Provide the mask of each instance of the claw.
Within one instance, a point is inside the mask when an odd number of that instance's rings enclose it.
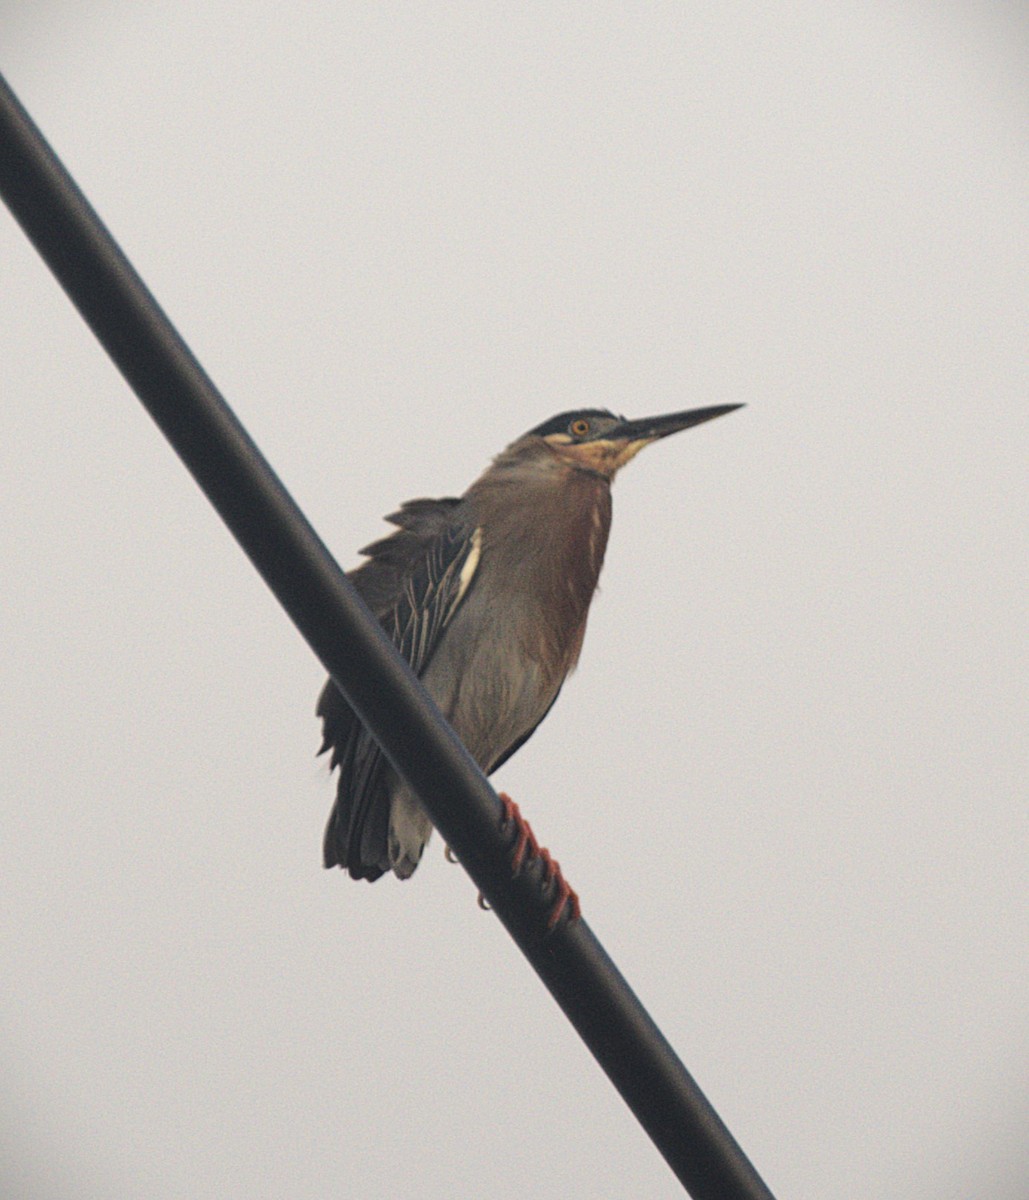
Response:
[[[453,864],[459,864],[459,860],[447,844],[444,848],[444,856],[447,862]]]
[[[569,919],[574,921],[581,919],[581,908],[578,896],[563,877],[559,863],[551,857],[547,850],[543,849],[540,856],[545,863],[546,881],[556,889],[557,897],[547,923],[548,932],[555,927],[566,907],[570,904]]]

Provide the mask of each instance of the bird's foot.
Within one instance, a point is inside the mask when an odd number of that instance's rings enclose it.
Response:
[[[559,863],[552,857],[547,849],[540,846],[529,824],[521,814],[518,806],[507,793],[500,792],[499,797],[503,806],[502,824],[513,829],[515,833],[512,861],[512,876],[517,876],[525,865],[538,858],[542,862],[544,871],[544,887],[549,887],[554,894],[554,904],[547,923],[548,932],[554,928],[567,907],[570,920],[579,920],[582,914],[578,896],[563,877]],[[480,895],[480,904],[484,902]]]

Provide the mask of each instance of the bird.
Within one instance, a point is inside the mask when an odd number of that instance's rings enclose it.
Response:
[[[632,421],[604,409],[585,408],[556,415],[509,444],[461,497],[410,500],[385,518],[397,530],[360,551],[366,559],[347,575],[486,775],[493,773],[524,745],[548,714],[580,656],[591,602],[598,584],[611,525],[611,484],[617,472],[649,444],[743,407],[729,403]],[[433,827],[417,797],[393,768],[331,678],[320,693],[316,713],[323,725],[320,754],[330,751],[330,770],[337,770],[336,798],[324,833],[324,866],[344,868],[353,879],[374,881],[391,872],[402,881],[415,873]]]

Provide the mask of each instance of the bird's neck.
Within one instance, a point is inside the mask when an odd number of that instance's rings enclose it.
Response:
[[[506,585],[521,596],[527,619],[521,635],[533,656],[564,674],[577,663],[588,612],[603,563],[611,521],[610,481],[593,473],[559,464],[554,470],[490,470],[475,486],[483,491],[480,511],[487,515],[483,529],[483,556],[495,554],[509,575]]]

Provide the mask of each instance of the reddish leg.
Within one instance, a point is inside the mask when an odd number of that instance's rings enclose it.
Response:
[[[525,864],[538,857],[544,865],[544,887],[550,887],[555,893],[555,902],[547,923],[548,932],[555,927],[567,907],[569,907],[569,920],[579,920],[582,914],[578,896],[563,877],[559,864],[545,848],[541,848],[527,821],[523,818],[517,804],[503,791],[499,796],[504,808],[502,824],[516,830],[512,857],[512,875],[517,876]]]

